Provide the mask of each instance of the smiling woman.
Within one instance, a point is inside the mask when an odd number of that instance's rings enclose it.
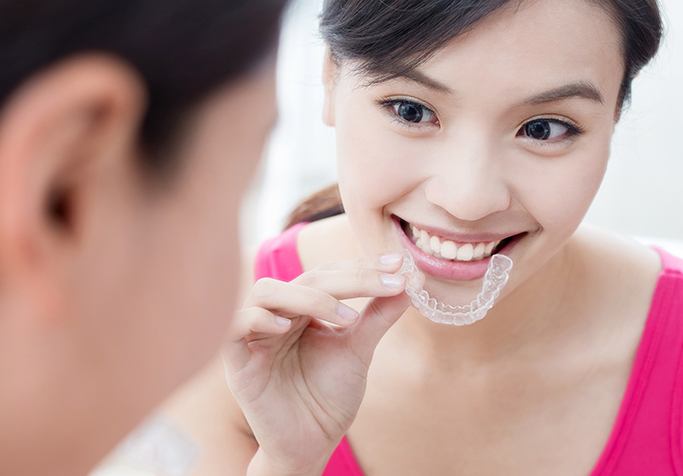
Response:
[[[324,122],[335,128],[339,186],[330,190],[324,208],[305,202],[283,234],[262,244],[254,262],[255,278],[236,321],[240,323],[223,355],[231,397],[216,392],[222,374],[209,375],[201,392],[202,406],[225,415],[221,431],[198,418],[192,422],[195,436],[206,446],[205,466],[255,474],[395,475],[400,474],[647,474],[672,475],[682,473],[681,417],[683,373],[677,368],[683,343],[683,264],[668,253],[580,224],[605,174],[613,132],[631,92],[631,81],[658,50],[661,32],[660,12],[655,1],[394,1],[328,0],[323,5],[320,28],[329,48],[324,63]],[[502,254],[514,260],[514,270],[490,314],[472,326],[448,327],[422,317],[404,295],[406,283],[399,271],[406,252],[424,276],[424,296],[444,302],[463,302],[481,287],[487,262]]]

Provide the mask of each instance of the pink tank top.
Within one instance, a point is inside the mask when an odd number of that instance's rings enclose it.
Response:
[[[602,453],[591,472],[591,476],[626,475],[683,476],[683,260],[674,256],[659,248],[653,247],[660,255],[662,268],[653,296],[646,323],[616,420]],[[278,236],[267,241],[260,247],[255,264],[255,279],[267,276],[289,282],[303,272],[296,245],[297,234],[305,224],[298,224]],[[347,438],[343,437],[330,459],[323,476],[364,476],[357,461]]]

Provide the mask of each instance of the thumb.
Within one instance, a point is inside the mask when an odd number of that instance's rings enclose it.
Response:
[[[369,360],[380,340],[389,329],[401,316],[410,305],[410,299],[404,292],[399,295],[391,297],[380,297],[372,299],[362,312],[357,324],[353,329],[350,338],[355,348],[359,351],[363,352]]]

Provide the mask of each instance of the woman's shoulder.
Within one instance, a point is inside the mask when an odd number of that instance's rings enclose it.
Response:
[[[261,271],[272,271],[273,266],[280,268],[289,267],[286,277],[292,278],[304,271],[333,262],[352,259],[360,255],[360,251],[348,222],[346,215],[340,215],[312,222],[297,224],[263,243],[259,250],[256,261],[257,274]]]
[[[619,270],[621,266],[629,269],[657,275],[658,277],[669,276],[678,279],[683,279],[683,257],[678,256],[675,249],[670,249],[663,243],[657,243],[650,240],[639,239],[588,225],[581,228],[585,241],[592,243],[590,246],[595,254],[608,257],[608,262],[613,263],[613,267]]]
[[[674,283],[675,294],[683,294],[683,260],[663,248],[629,236],[588,225],[582,226],[577,235],[581,250],[579,259],[581,268],[593,270],[586,274],[586,279],[590,281],[589,285],[598,290],[611,302],[629,302],[642,311],[648,311],[657,290],[660,285]]]
[[[605,273],[617,276],[628,274],[635,276],[643,276],[656,277],[662,272],[665,263],[660,254],[662,250],[647,244],[633,237],[591,225],[582,225],[575,235],[581,249],[582,259],[598,265]]]

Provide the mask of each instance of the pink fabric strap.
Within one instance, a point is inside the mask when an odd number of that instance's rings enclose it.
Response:
[[[683,261],[659,248],[653,247],[660,255],[663,268],[656,286],[645,327],[636,354],[628,384],[611,434],[593,471],[592,476],[632,474],[683,475],[679,466],[683,449],[680,444],[681,420],[676,415],[683,405],[677,390],[683,383],[683,375],[679,367],[683,346]]]
[[[284,281],[290,281],[294,279],[303,272],[297,248],[297,238],[300,231],[307,223],[300,223],[288,229],[283,233],[264,242],[260,247],[255,259],[254,274],[256,280],[265,277],[269,277]]]
[[[356,459],[347,438],[344,436],[333,453],[323,473],[323,476],[363,476],[363,472]]]

